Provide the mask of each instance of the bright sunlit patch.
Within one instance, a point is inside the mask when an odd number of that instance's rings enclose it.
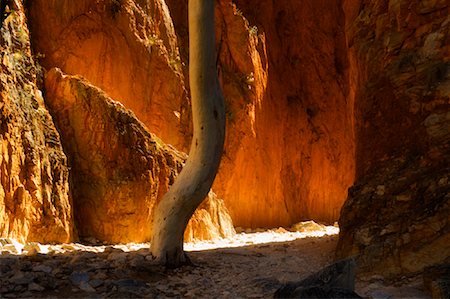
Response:
[[[322,237],[326,235],[335,235],[339,233],[339,228],[334,226],[323,226],[320,230],[316,230],[301,232],[290,232],[283,229],[271,230],[261,232],[247,233],[240,233],[231,238],[222,239],[207,241],[199,241],[191,243],[185,243],[185,251],[194,251],[207,250],[221,248],[230,248],[261,244],[283,242],[292,241],[298,239],[312,237]]]
[[[286,242],[309,237],[322,237],[328,235],[335,235],[339,233],[339,228],[336,226],[326,226],[314,224],[312,227],[311,222],[300,223],[300,231],[287,231],[282,228],[271,230],[257,232],[239,233],[232,237],[207,241],[198,241],[183,244],[186,251],[198,251],[222,248],[228,248],[241,247],[253,245],[282,242]],[[80,251],[87,251],[97,253],[103,252],[108,247],[119,249],[125,252],[131,252],[149,248],[150,243],[133,243],[113,245],[98,245],[92,246],[76,243],[52,245],[41,244],[33,242],[22,244],[13,239],[7,238],[0,238],[0,254],[4,254],[25,255],[35,253],[39,253],[46,254],[50,253],[59,254],[67,252]]]

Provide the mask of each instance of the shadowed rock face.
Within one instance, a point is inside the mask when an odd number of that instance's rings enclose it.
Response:
[[[446,262],[448,263],[439,266],[431,267],[425,269],[423,275],[424,284],[425,286],[431,294],[433,298],[446,298],[450,297],[450,263]]]
[[[57,69],[52,69],[46,76],[45,82],[47,103],[61,132],[64,147],[70,159],[75,214],[80,237],[94,237],[102,241],[113,242],[142,242],[149,241],[152,231],[151,225],[153,209],[158,200],[164,195],[183,165],[186,155],[176,151],[173,147],[165,145],[159,138],[149,132],[131,111],[125,109],[122,104],[114,101],[103,92],[80,77],[64,75]],[[186,240],[199,239],[209,239],[217,237],[227,237],[234,233],[230,218],[221,200],[212,193],[194,215],[186,233]]]
[[[348,199],[341,212],[340,223],[341,231],[337,256],[360,255],[359,264],[363,270],[377,272],[386,275],[410,274],[419,272],[426,266],[442,262],[450,255],[450,113],[450,42],[448,34],[450,27],[450,7],[448,1],[372,1],[356,6],[354,1],[345,1],[346,5],[350,67],[355,99],[357,180],[355,186],[351,188]]]
[[[274,298],[363,298],[356,293],[355,292],[355,272],[356,264],[353,259],[346,259],[334,263],[313,274],[298,282],[291,282],[284,285],[277,290],[274,295]]]
[[[10,6],[6,17],[0,25],[0,215],[0,236],[15,238],[20,241],[55,242],[69,242],[74,240],[74,228],[72,215],[71,196],[69,189],[69,173],[66,157],[62,149],[59,137],[50,115],[45,107],[41,92],[37,86],[39,71],[31,55],[29,34],[21,1],[15,1],[14,7]]]

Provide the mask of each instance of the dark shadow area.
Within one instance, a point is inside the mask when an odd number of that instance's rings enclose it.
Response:
[[[45,254],[37,253],[26,255],[0,255],[0,298],[32,298],[41,297],[50,298],[164,298],[168,297],[213,298],[227,298],[246,297],[263,298],[272,297],[277,288],[287,281],[294,281],[313,273],[332,261],[338,236],[326,236],[318,238],[313,237],[280,243],[268,243],[241,247],[187,252],[195,265],[172,270],[167,270],[151,261],[149,249],[127,252],[109,246],[102,252],[73,251],[62,254]]]

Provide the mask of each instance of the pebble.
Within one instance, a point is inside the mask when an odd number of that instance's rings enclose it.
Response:
[[[53,269],[50,267],[43,264],[40,264],[33,267],[33,272],[43,272],[48,274],[52,272]]]
[[[85,272],[72,272],[74,273],[70,274],[69,279],[74,285],[79,285],[81,284],[89,281],[89,274]]]
[[[46,289],[40,285],[36,283],[30,283],[28,286],[28,291],[36,291],[40,292]]]
[[[84,291],[91,293],[94,293],[95,291],[95,289],[90,285],[91,284],[85,281],[83,281],[79,284],[79,288]]]
[[[222,239],[212,242],[198,242],[194,244],[186,244],[186,248],[193,251],[203,250],[205,251],[188,253],[196,266],[188,266],[173,270],[167,270],[153,264],[148,244],[121,245],[117,248],[113,246],[87,246],[79,244],[49,245],[31,244],[19,254],[8,251],[6,255],[0,256],[0,298],[37,297],[37,292],[41,292],[38,297],[58,298],[75,297],[91,298],[122,297],[135,298],[139,297],[150,298],[184,297],[197,298],[271,298],[281,281],[295,281],[319,269],[332,260],[337,239],[338,228],[327,227],[319,232],[311,232],[309,239],[304,239],[309,233],[290,232],[283,229],[247,234],[243,233],[236,235],[236,239]],[[33,249],[37,250],[33,256],[27,255]],[[8,245],[13,241],[2,241]],[[227,246],[239,248],[229,248],[219,249]],[[311,247],[312,239],[316,243]],[[371,282],[362,282],[367,286]],[[262,246],[256,244],[271,244]]]
[[[100,279],[94,279],[90,281],[89,284],[94,288],[96,288],[104,284],[104,281]]]

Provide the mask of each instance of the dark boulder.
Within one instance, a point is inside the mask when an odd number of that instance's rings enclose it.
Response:
[[[354,292],[355,269],[356,265],[354,259],[346,259],[334,263],[319,271],[298,282],[291,282],[284,285],[277,290],[274,295],[274,298],[363,298]]]

